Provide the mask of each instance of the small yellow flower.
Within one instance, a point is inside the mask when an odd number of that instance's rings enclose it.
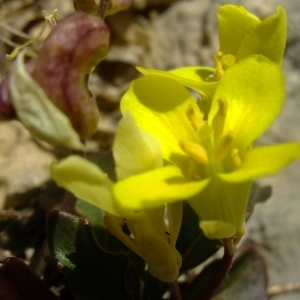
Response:
[[[273,174],[300,156],[300,143],[294,143],[254,148],[255,140],[270,126],[281,110],[285,95],[284,77],[279,65],[260,55],[253,55],[237,62],[224,73],[216,89],[207,121],[203,120],[203,116],[189,92],[177,81],[169,77],[151,74],[134,81],[129,90],[122,99],[121,108],[123,113],[130,111],[134,116],[139,126],[159,140],[164,159],[169,163],[165,167],[127,178],[117,183],[113,189],[116,200],[123,209],[142,209],[151,208],[174,201],[187,200],[200,217],[200,226],[207,237],[220,239],[234,237],[237,243],[244,230],[244,220],[252,179]]]
[[[154,208],[146,210],[141,209],[123,210],[115,200],[114,189],[115,185],[102,170],[93,163],[79,156],[73,155],[57,163],[52,164],[50,169],[52,177],[58,184],[82,199],[106,211],[103,221],[108,230],[125,244],[129,248],[145,260],[148,265],[149,272],[162,281],[169,282],[175,281],[178,277],[181,264],[181,257],[175,246],[181,224],[182,210],[181,203],[172,203],[167,206],[168,225],[165,221],[165,204],[161,203]],[[128,113],[124,115],[117,129],[114,147],[114,159],[116,163],[116,171],[119,182],[147,171],[154,171],[163,165],[161,150],[157,140],[137,126],[132,116]],[[138,190],[140,186],[130,186],[132,190]],[[127,197],[127,203],[133,200]],[[148,190],[142,191],[146,195]]]

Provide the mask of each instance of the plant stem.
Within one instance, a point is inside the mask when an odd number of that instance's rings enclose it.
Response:
[[[31,269],[39,276],[42,276],[47,265],[47,264],[44,260],[45,256],[49,254],[48,246],[47,245],[46,241],[45,239],[42,245],[34,259],[32,261],[30,265]]]
[[[171,298],[169,299],[174,300],[179,300],[183,299],[181,297],[179,286],[177,281],[173,281],[175,282],[170,282],[169,285],[171,292]]]
[[[235,246],[233,242],[233,238],[229,238],[227,239],[223,239],[224,253],[224,254],[216,271],[212,279],[209,283],[209,285],[205,288],[203,292],[198,299],[199,300],[210,300],[217,291],[218,290],[229,271],[233,263],[234,259],[235,250]]]
[[[72,213],[74,209],[74,207],[76,203],[76,197],[70,192],[66,190],[65,193],[62,203],[59,209],[66,212]]]
[[[98,14],[102,20],[104,20],[106,13],[110,3],[110,0],[100,0],[100,2],[98,8]]]

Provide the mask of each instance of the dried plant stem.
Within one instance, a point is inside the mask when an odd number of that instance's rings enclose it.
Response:
[[[100,19],[104,19],[108,8],[110,3],[110,0],[100,0],[100,3],[98,7],[98,15],[102,18]]]
[[[169,285],[171,292],[171,298],[169,299],[174,300],[179,300],[183,299],[181,297],[179,286],[177,281],[176,281],[169,283]]]
[[[210,300],[219,288],[229,271],[232,265],[234,260],[235,248],[233,241],[233,237],[228,239],[223,239],[224,253],[224,254],[216,271],[212,279],[209,283],[209,284],[204,290],[202,294],[198,299],[199,300]]]
[[[30,266],[33,271],[39,276],[42,276],[47,265],[47,264],[44,260],[44,259],[49,253],[49,252],[46,240],[45,239],[42,245],[37,254],[31,262]]]

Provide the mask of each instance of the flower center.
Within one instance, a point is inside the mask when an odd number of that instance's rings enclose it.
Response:
[[[232,171],[238,168],[241,164],[241,160],[238,149],[232,149],[232,143],[234,139],[234,134],[230,131],[224,133],[224,124],[225,124],[228,107],[227,99],[218,99],[219,108],[213,119],[211,127],[204,120],[199,118],[195,110],[199,109],[193,105],[190,106],[187,111],[187,116],[198,137],[198,141],[182,140],[180,144],[181,149],[190,157],[187,175],[187,177],[193,180],[200,177],[202,179],[211,176],[215,176],[220,172]],[[230,162],[231,168],[225,167],[223,162],[227,156]]]

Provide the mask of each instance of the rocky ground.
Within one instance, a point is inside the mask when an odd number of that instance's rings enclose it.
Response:
[[[283,67],[286,75],[287,89],[287,99],[281,115],[266,134],[259,141],[260,145],[300,140],[300,70],[300,2],[296,0],[267,0],[263,2],[258,0],[234,0],[230,1],[212,0],[136,0],[132,10],[107,18],[112,31],[112,44],[107,58],[90,78],[90,89],[97,97],[102,116],[98,131],[88,146],[92,154],[98,147],[108,150],[111,144],[116,123],[119,118],[118,101],[132,79],[136,78],[137,73],[133,66],[140,65],[153,68],[166,69],[182,66],[203,64],[213,66],[213,54],[218,48],[216,10],[219,5],[229,3],[241,5],[262,18],[274,12],[278,4],[282,4],[287,10],[289,23],[287,48]],[[300,161],[290,166],[278,175],[260,180],[260,184],[271,184],[273,188],[273,195],[266,203],[258,205],[249,222],[246,238],[254,243],[267,261],[270,287],[277,286],[277,294],[272,296],[271,300],[297,300],[300,296]],[[53,159],[66,155],[62,149],[53,149],[43,143],[34,140],[18,122],[1,122],[0,127],[0,208],[17,208],[26,221],[35,210],[29,210],[37,194],[47,186],[49,180],[48,165]],[[11,67],[11,63],[5,60],[4,55],[13,49],[8,43],[23,44],[26,40],[20,36],[20,31],[35,37],[42,23],[42,10],[51,10],[57,8],[60,19],[73,12],[72,0],[64,1],[0,0],[0,80]],[[286,291],[287,284],[293,284],[291,293]],[[2,258],[10,253],[0,252]],[[36,42],[33,47],[38,48],[40,43]]]

